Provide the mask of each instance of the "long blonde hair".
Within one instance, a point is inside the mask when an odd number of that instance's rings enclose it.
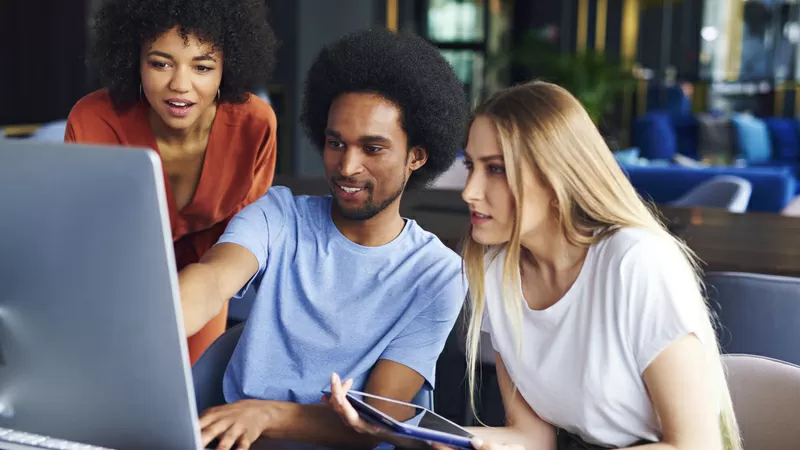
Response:
[[[719,384],[720,423],[725,450],[741,450],[741,441],[710,312],[704,300],[703,289],[697,258],[684,243],[672,236],[631,185],[599,132],[578,100],[563,88],[549,83],[534,81],[500,91],[478,107],[475,116],[489,119],[494,126],[503,154],[508,182],[516,205],[523,205],[522,165],[533,170],[554,192],[558,206],[559,222],[568,242],[574,245],[588,247],[608,237],[622,227],[634,227],[648,230],[673,242],[683,253],[694,274],[697,285],[697,296],[693,299],[696,312],[703,316],[703,331],[708,350],[714,357],[714,371]],[[515,207],[516,220],[509,243],[493,248],[479,244],[467,235],[463,248],[465,271],[469,283],[470,297],[468,310],[467,359],[470,406],[475,414],[475,382],[482,320],[485,306],[484,289],[484,258],[505,249],[503,284],[503,294],[506,312],[516,326],[518,355],[521,347],[522,302],[518,287],[519,281],[521,207]]]

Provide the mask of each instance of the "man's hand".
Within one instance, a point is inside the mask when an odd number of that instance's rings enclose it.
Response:
[[[220,439],[216,450],[227,450],[234,449],[248,450],[253,443],[263,434],[269,425],[273,423],[277,414],[270,401],[254,400],[243,400],[237,402],[209,409],[202,414],[199,422],[202,434],[202,444],[205,449],[214,439]]]

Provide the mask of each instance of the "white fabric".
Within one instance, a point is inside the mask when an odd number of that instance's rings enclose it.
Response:
[[[505,313],[502,292],[504,250],[486,262],[486,312],[482,330],[490,333],[493,347],[502,357],[505,365],[520,394],[542,419],[581,437],[587,442],[607,446],[624,447],[642,439],[658,441],[661,435],[658,420],[646,390],[642,374],[663,349],[680,337],[693,332],[701,338],[703,308],[691,269],[677,246],[667,239],[647,231],[636,229],[622,229],[590,248],[583,266],[574,284],[560,300],[546,310],[531,310],[521,297],[523,316],[521,353],[517,353],[514,322]]]

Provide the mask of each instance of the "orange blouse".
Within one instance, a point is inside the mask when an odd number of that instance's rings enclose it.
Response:
[[[218,240],[231,218],[245,206],[263,196],[272,183],[276,161],[276,133],[277,123],[275,113],[266,101],[252,95],[245,104],[225,104],[219,105],[212,125],[199,182],[193,198],[181,211],[177,210],[168,179],[164,177],[177,266],[179,270],[187,265],[198,261]],[[74,106],[68,118],[65,141],[96,144],[106,144],[150,148],[158,152],[156,139],[149,122],[147,103],[141,102],[123,112],[116,111],[107,90],[103,89],[87,95]],[[187,340],[192,365],[213,341],[223,333],[226,327],[228,306],[226,302],[222,312],[197,333]]]

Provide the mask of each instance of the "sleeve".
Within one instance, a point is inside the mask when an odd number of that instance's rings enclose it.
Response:
[[[267,120],[267,124],[262,136],[258,151],[253,168],[253,181],[245,200],[245,204],[249,204],[261,198],[267,191],[273,183],[277,153],[277,120],[274,112],[271,108],[267,108],[265,113]]]
[[[627,251],[620,263],[623,283],[627,284],[626,299],[622,302],[625,325],[628,335],[628,342],[633,352],[640,375],[664,349],[679,338],[689,334],[695,334],[701,341],[705,341],[703,322],[708,314],[691,266],[678,247],[672,242],[647,243],[639,242]]]
[[[231,219],[217,244],[230,243],[239,245],[249,250],[258,260],[259,270],[234,297],[241,298],[255,279],[259,278],[266,268],[271,245],[282,232],[289,213],[289,202],[294,200],[286,188],[278,187],[269,190],[263,197],[244,208]]]
[[[464,280],[459,271],[436,298],[412,320],[399,335],[395,337],[381,356],[381,359],[391,360],[409,367],[424,377],[431,387],[435,386],[435,372],[436,364],[463,305],[466,293]]]

